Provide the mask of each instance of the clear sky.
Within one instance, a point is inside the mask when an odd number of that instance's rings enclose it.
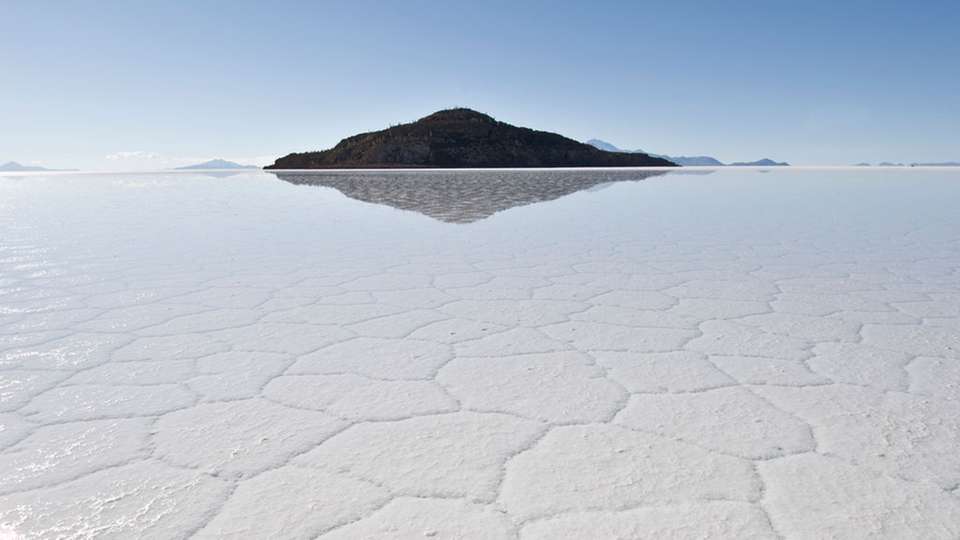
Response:
[[[950,1],[754,1],[704,2],[371,1],[318,2],[168,1],[145,2],[8,0],[0,5],[0,159],[58,167],[113,169],[159,168],[218,157],[262,164],[289,152],[328,148],[345,136],[416,119],[441,108],[466,105],[510,123],[558,132],[579,140],[601,138],[622,147],[676,155],[706,154],[728,161],[768,157],[797,164],[848,164],[861,161],[960,161],[960,2]]]

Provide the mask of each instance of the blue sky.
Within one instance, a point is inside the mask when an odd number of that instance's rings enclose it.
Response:
[[[214,157],[263,162],[288,152],[327,148],[346,136],[416,119],[442,107],[469,106],[514,124],[555,131],[580,140],[598,137],[623,147],[675,155],[708,154],[728,161],[769,157],[799,164],[846,164],[862,161],[960,161],[960,3],[949,1],[580,2],[363,2],[144,2],[9,0],[0,4],[0,159],[58,167],[133,169],[165,167]]]

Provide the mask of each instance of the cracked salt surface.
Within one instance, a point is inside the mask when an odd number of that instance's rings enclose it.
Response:
[[[218,179],[194,173],[0,176],[0,538],[284,538],[960,538],[960,284],[960,174],[946,170],[778,170],[762,175],[746,169],[695,175],[683,170],[246,173]]]

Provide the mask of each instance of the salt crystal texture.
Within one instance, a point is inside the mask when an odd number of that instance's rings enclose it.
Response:
[[[0,176],[0,536],[51,538],[551,539],[556,538],[960,538],[960,271],[960,177],[945,170],[790,170],[747,170],[587,170],[240,173],[227,179],[187,173]]]

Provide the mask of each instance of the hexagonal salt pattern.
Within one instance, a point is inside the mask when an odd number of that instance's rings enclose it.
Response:
[[[435,538],[439,539],[668,538],[959,538],[960,529],[960,292],[960,178],[948,171],[777,171],[766,174],[733,170],[699,175],[672,173],[634,182],[630,171],[562,175],[614,174],[562,199],[502,200],[490,173],[456,172],[506,209],[482,220],[433,191],[365,191],[364,177],[349,176],[363,203],[328,188],[287,184],[258,171],[225,179],[183,174],[0,177],[0,538]],[[555,172],[504,172],[506,180],[532,174],[547,188]]]

